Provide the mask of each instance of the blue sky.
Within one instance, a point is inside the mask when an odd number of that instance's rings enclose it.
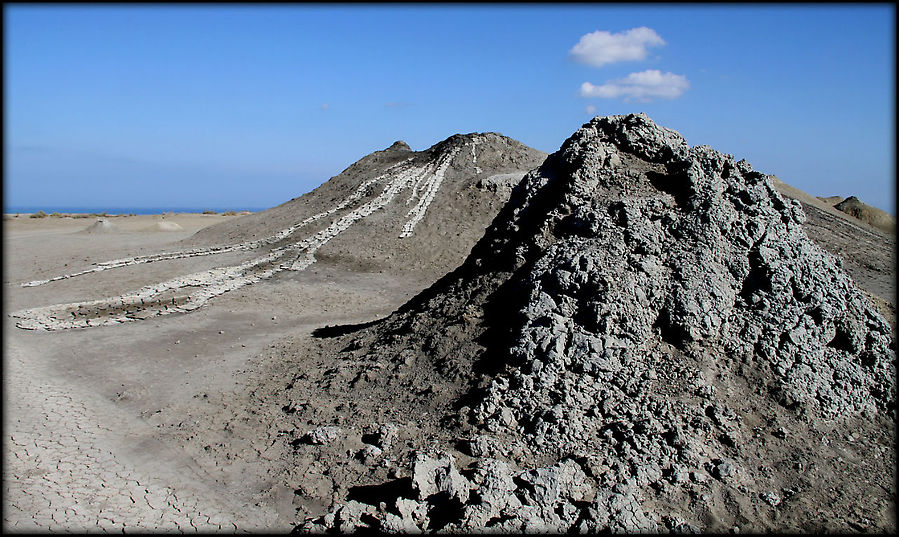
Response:
[[[854,195],[895,215],[895,8],[891,4],[853,5],[533,5],[214,5],[4,5],[4,207],[172,207],[261,208],[273,206],[309,191],[365,155],[401,139],[420,151],[455,133],[496,131],[550,153],[591,116],[645,111],[658,123],[679,131],[691,145],[709,144],[814,195]]]

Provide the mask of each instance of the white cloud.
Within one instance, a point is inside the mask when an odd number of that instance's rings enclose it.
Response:
[[[588,105],[585,110],[587,114],[591,115],[595,114],[596,110],[596,106],[592,105]]]
[[[610,81],[601,85],[595,85],[585,81],[581,86],[580,97],[616,98],[623,97],[627,100],[649,101],[653,98],[673,99],[681,96],[690,86],[686,77],[668,72],[663,73],[658,70],[649,70],[637,73],[632,73],[624,78]]]
[[[666,45],[665,41],[653,30],[647,27],[639,27],[615,34],[605,31],[597,31],[583,35],[578,42],[569,52],[575,61],[597,67],[610,63],[645,59],[647,55],[647,47]]]

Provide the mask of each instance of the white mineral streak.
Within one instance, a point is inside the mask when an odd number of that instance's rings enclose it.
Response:
[[[412,187],[412,191],[410,195],[406,201],[406,205],[409,205],[418,195],[419,190],[422,185],[425,184],[430,176],[427,172],[419,176],[418,180],[415,181]],[[428,163],[429,171],[433,171],[436,169],[434,163]]]
[[[227,246],[194,249],[146,255],[119,259],[97,263],[93,268],[48,279],[25,282],[20,285],[26,287],[37,286],[56,281],[110,269],[158,261],[219,254],[242,250],[250,250],[276,243],[285,239],[301,228],[324,217],[331,215],[363,197],[367,189],[376,182],[384,178],[387,174],[365,181],[348,197],[339,204],[325,212],[314,215],[269,237]],[[409,160],[408,159],[395,165],[387,170],[390,171]]]
[[[429,176],[425,185],[425,189],[421,196],[417,205],[410,210],[406,216],[410,218],[404,226],[399,238],[404,238],[412,235],[414,229],[417,224],[424,216],[428,207],[433,200],[444,178],[445,173],[453,158],[458,151],[457,147],[450,152],[442,157],[438,163],[437,168],[433,175]]]
[[[480,138],[476,137],[472,139],[471,147],[472,161],[476,171],[476,174],[480,175],[482,172],[481,168],[477,166],[476,145],[482,142]]]
[[[270,277],[283,270],[302,271],[315,262],[315,252],[355,223],[386,206],[403,190],[411,189],[417,193],[419,186],[423,187],[418,204],[406,214],[410,219],[404,227],[402,237],[409,236],[417,223],[424,215],[441,184],[447,169],[458,148],[441,158],[436,164],[430,163],[423,166],[409,166],[411,158],[391,166],[380,176],[364,181],[351,195],[329,210],[310,217],[269,237],[227,246],[162,253],[103,262],[90,269],[45,280],[27,282],[22,286],[34,286],[58,280],[104,270],[151,262],[274,246],[267,254],[238,265],[217,268],[181,276],[125,294],[98,300],[46,306],[18,311],[10,315],[21,319],[17,324],[21,329],[54,330],[109,325],[145,319],[150,317],[192,311],[202,306],[214,297]],[[332,222],[329,226],[298,242],[276,246],[301,228],[312,222],[334,214],[363,198],[372,185],[386,181],[386,185],[379,195]]]
[[[361,219],[384,207],[401,191],[407,189],[422,177],[428,176],[431,166],[420,167],[414,167],[401,171],[388,183],[380,195],[373,200],[355,209],[334,222],[329,226],[300,243],[306,255],[297,259],[290,270],[303,270],[315,261],[314,254],[319,248]],[[442,166],[437,169],[435,176],[439,175],[441,180],[446,166]]]

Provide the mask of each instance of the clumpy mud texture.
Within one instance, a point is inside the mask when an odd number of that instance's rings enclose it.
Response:
[[[468,531],[685,531],[895,530],[894,485],[895,352],[891,327],[845,274],[840,261],[817,246],[804,233],[801,205],[780,195],[767,176],[708,147],[689,147],[676,132],[656,126],[644,114],[598,118],[583,126],[538,169],[528,174],[464,264],[382,321],[365,326],[323,329],[318,340],[290,347],[307,359],[297,364],[277,403],[301,433],[332,422],[342,431],[331,445],[296,444],[298,456],[333,461],[329,513],[306,520],[301,529],[348,531],[357,528]],[[401,442],[386,451],[365,439],[369,430],[387,423],[399,424]],[[365,481],[385,494],[361,494],[357,484]],[[326,390],[328,405],[312,403],[309,396]],[[329,504],[327,495],[308,489],[300,492]]]
[[[815,198],[781,181],[775,176],[770,176],[776,189],[785,197],[799,201],[806,216],[803,228],[807,234],[818,246],[842,260],[843,267],[855,283],[895,328],[895,286],[896,240],[895,235],[868,225],[832,207],[843,198]]]

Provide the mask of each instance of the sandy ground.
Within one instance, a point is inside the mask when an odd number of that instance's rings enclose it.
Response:
[[[384,274],[360,274],[321,261],[303,273],[286,273],[223,295],[198,311],[114,326],[46,332],[18,329],[9,313],[23,308],[109,296],[184,273],[244,260],[251,254],[241,252],[151,263],[57,281],[38,287],[21,287],[24,282],[83,270],[95,263],[123,257],[180,249],[178,242],[204,227],[235,216],[180,214],[164,218],[181,226],[183,231],[144,231],[162,218],[148,215],[111,217],[113,231],[84,232],[96,219],[4,217],[4,467],[3,474],[4,530],[97,530],[290,530],[303,506],[294,491],[276,476],[291,474],[283,457],[265,454],[270,433],[260,434],[249,420],[230,420],[235,404],[249,405],[238,412],[255,412],[244,391],[244,378],[265,357],[273,342],[289,336],[303,336],[324,325],[363,322],[384,316],[428,284],[407,276],[400,279]]]

